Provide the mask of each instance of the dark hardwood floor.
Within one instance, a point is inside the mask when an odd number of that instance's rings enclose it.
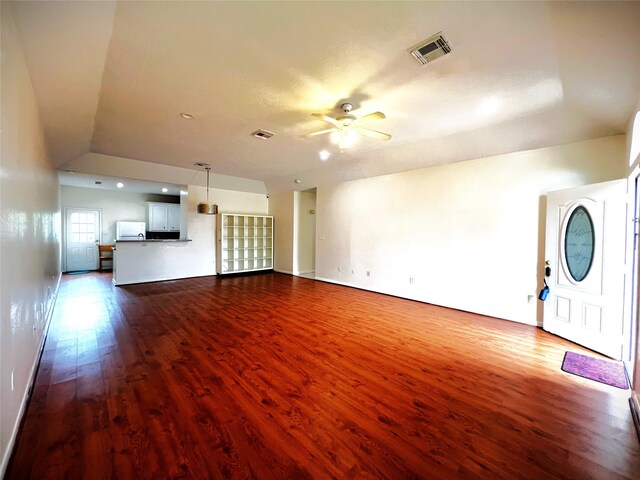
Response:
[[[536,328],[307,279],[274,274],[222,278],[212,277],[115,288],[108,273],[64,276],[32,398],[7,479],[249,478],[272,479],[333,478],[522,479],[640,478],[640,450],[627,402],[630,393],[561,372],[564,350],[585,351]]]

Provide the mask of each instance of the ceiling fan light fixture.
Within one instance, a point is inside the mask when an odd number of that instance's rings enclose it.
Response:
[[[344,133],[342,130],[338,130],[331,133],[330,138],[331,142],[335,144],[339,144],[342,138]]]
[[[320,113],[311,113],[313,117],[331,124],[333,127],[308,134],[309,137],[326,134],[330,134],[330,141],[338,145],[341,149],[353,146],[356,142],[359,135],[362,135],[380,140],[391,140],[391,135],[381,132],[375,131],[362,127],[361,124],[375,120],[380,120],[386,118],[384,113],[378,111],[360,117],[351,113],[353,106],[349,103],[343,103],[341,106],[343,113],[334,118],[328,116]]]
[[[341,132],[341,137],[338,143],[340,149],[350,148],[354,146],[358,138],[358,133],[354,130],[349,129]]]

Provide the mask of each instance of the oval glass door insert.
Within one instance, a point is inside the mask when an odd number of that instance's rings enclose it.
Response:
[[[576,282],[581,282],[588,274],[594,259],[594,228],[592,220],[586,209],[582,206],[578,206],[572,213],[566,225],[565,238],[565,258],[568,269],[571,276]]]

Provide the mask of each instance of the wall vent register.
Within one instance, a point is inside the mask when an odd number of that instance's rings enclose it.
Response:
[[[216,233],[218,244],[216,254],[216,268],[218,274],[225,274],[273,269],[274,262],[273,251],[274,220],[272,216],[248,215],[222,213],[217,215]]]

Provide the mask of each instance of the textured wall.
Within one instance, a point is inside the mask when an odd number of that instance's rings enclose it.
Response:
[[[2,458],[1,477],[4,470],[26,397],[29,383],[43,338],[47,314],[51,306],[60,270],[60,224],[59,191],[57,176],[48,159],[36,101],[9,4],[1,2],[1,53],[2,57],[1,112],[2,128],[0,194],[0,389],[0,441]]]
[[[269,195],[268,207],[269,215],[274,216],[274,270],[286,273],[293,274],[294,268],[294,257],[296,253],[294,246],[294,192],[289,192]]]
[[[297,244],[296,253],[296,263],[294,267],[294,274],[315,272],[315,228],[316,218],[315,213],[311,213],[311,210],[315,211],[316,207],[316,189],[309,190],[297,192],[297,201],[295,204],[296,237],[293,241]]]
[[[567,145],[510,154],[321,187],[317,191],[317,238],[316,277],[385,293],[530,324],[537,324],[538,302],[528,303],[527,295],[537,295],[544,246],[544,195],[550,191],[625,177],[625,135],[619,135]]]

